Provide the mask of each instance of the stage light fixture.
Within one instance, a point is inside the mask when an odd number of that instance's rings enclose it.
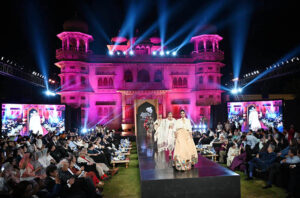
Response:
[[[160,51],[160,56],[164,56],[165,52],[164,54],[164,51]]]
[[[130,50],[129,52],[129,56],[130,54],[131,56],[135,54],[134,53],[133,50]]]
[[[123,51],[123,55],[126,55],[127,54],[126,51]]]
[[[55,96],[56,94],[56,93],[49,90],[48,90],[44,93],[48,96]]]
[[[177,54],[177,52],[175,51],[171,53],[173,54],[171,55],[176,56]]]
[[[114,54],[113,51],[109,51],[109,55],[113,56],[112,55]]]
[[[81,131],[81,133],[87,133],[88,130],[86,128],[82,128]]]
[[[121,52],[117,51],[117,55],[120,55],[120,53]]]
[[[170,51],[166,51],[166,55],[169,55],[170,53]]]
[[[152,55],[156,56],[157,52],[158,51],[154,51],[153,50]]]
[[[242,92],[242,88],[235,88],[231,90],[232,95],[233,94],[237,94]]]

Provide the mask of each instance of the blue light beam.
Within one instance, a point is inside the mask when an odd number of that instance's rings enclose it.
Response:
[[[238,5],[237,10],[238,14],[236,18],[237,19],[233,21],[231,31],[231,42],[232,58],[233,74],[234,78],[239,78],[240,71],[241,69],[244,52],[245,47],[246,43],[249,26],[253,6],[249,2],[243,1],[242,3]],[[237,82],[238,81],[234,82],[234,86],[236,89],[237,85]],[[243,13],[247,13],[248,14],[243,14]]]

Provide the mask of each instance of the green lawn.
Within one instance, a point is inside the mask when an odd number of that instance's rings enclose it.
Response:
[[[136,144],[134,141],[132,144],[132,149],[131,151],[129,167],[126,170],[125,165],[119,165],[119,170],[118,174],[112,177],[109,181],[105,182],[104,190],[103,192],[104,198],[137,198],[141,197],[140,194],[140,178],[137,153]]]
[[[133,142],[133,147],[131,151],[129,168],[126,169],[124,165],[119,165],[119,173],[113,177],[109,181],[105,182],[104,190],[103,192],[104,198],[141,198],[140,191],[140,177],[139,172],[137,151],[135,142]],[[245,181],[245,174],[241,172],[237,171],[237,172],[241,177],[241,190],[242,198],[279,198],[286,197],[287,194],[285,193],[284,189],[272,186],[274,187],[265,190],[261,188],[266,184],[263,180],[257,179],[250,181]]]

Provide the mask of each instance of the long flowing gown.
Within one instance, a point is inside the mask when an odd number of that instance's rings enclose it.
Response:
[[[258,112],[255,110],[251,110],[249,114],[249,122],[250,128],[252,131],[256,131],[261,128],[261,125],[259,119]]]
[[[167,119],[165,119],[165,126],[167,133],[167,148],[171,153],[174,149],[175,145],[175,127],[176,119],[172,118],[170,121],[167,117]]]
[[[158,142],[157,143],[158,152],[162,151],[167,150],[168,143],[167,140],[167,135],[168,135],[166,130],[165,129],[165,120],[161,119],[157,119],[154,123],[154,128],[156,132],[155,131],[154,140]]]
[[[195,164],[198,162],[198,156],[195,144],[191,135],[192,129],[191,123],[189,119],[183,118],[185,119],[180,119],[176,120],[175,129],[176,129],[176,133],[177,137],[175,139],[174,159],[173,157],[175,167],[177,170],[181,170],[186,171],[184,170],[189,170],[193,167],[191,166]]]

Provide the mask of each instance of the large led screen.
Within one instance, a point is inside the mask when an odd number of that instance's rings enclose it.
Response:
[[[19,134],[23,136],[26,136],[30,134],[45,135],[49,132],[57,132],[57,133],[65,131],[65,109],[66,109],[65,105],[58,105],[26,104],[2,104],[2,134],[6,134],[10,136]]]
[[[283,130],[282,100],[274,100],[270,101],[255,101],[233,102],[227,102],[228,114],[228,118],[229,122],[237,126],[241,126],[241,131],[246,132],[250,130],[255,131],[262,129],[266,130],[270,128],[277,128],[281,133]]]

